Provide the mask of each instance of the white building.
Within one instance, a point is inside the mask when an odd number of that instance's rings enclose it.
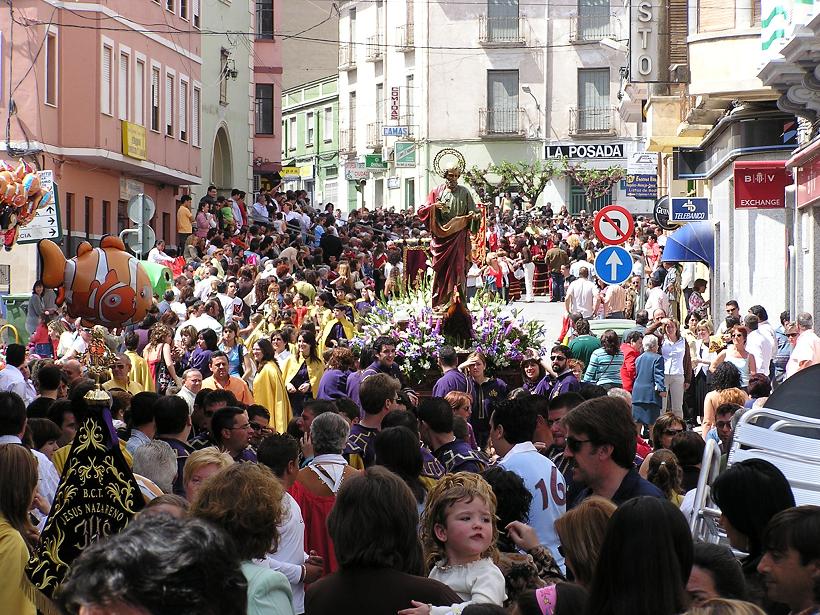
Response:
[[[399,208],[418,206],[440,180],[432,174],[432,160],[442,148],[453,147],[462,152],[469,166],[494,162],[538,159],[557,152],[556,145],[620,145],[614,148],[573,148],[587,157],[574,160],[594,167],[625,166],[630,152],[642,150],[639,124],[625,122],[616,110],[621,84],[620,69],[626,62],[627,14],[621,3],[580,0],[577,5],[490,0],[485,3],[415,2],[411,0],[352,0],[341,5],[339,63],[340,151],[348,163],[348,179],[367,178],[359,193],[355,181],[342,182],[338,200],[352,208],[363,205]],[[589,209],[582,191],[566,179],[559,179],[545,191],[539,204],[568,205],[572,210]],[[627,198],[618,185],[610,196],[602,198],[630,206],[636,211],[651,211],[653,201]],[[388,161],[387,170],[367,172],[351,168],[364,163],[366,155],[380,153]],[[384,127],[406,127],[410,137],[384,136]],[[622,157],[600,159],[588,157],[604,150],[617,151]]]

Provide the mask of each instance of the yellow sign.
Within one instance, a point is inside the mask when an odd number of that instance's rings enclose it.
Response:
[[[146,131],[144,127],[124,120],[121,122],[122,132],[122,153],[127,156],[142,160],[147,160],[147,142]]]
[[[300,171],[300,167],[283,167],[280,172],[282,177],[287,180],[296,179],[300,178],[301,174]]]
[[[308,164],[306,165],[299,166],[300,176],[303,179],[312,179],[314,175],[314,164]]]

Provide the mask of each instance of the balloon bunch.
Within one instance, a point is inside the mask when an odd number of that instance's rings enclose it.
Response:
[[[27,226],[35,216],[38,209],[46,206],[54,200],[52,191],[42,189],[40,179],[34,168],[21,159],[16,166],[12,163],[5,161],[0,161],[0,232],[3,238],[3,244],[6,251],[10,251],[16,241],[20,227]]]

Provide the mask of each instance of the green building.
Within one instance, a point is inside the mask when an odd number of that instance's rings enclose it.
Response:
[[[299,85],[282,92],[282,173],[286,189],[303,189],[307,191],[314,206],[331,202],[338,206],[339,181],[338,112],[338,77],[335,75]]]

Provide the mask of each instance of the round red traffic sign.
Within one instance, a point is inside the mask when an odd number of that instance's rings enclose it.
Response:
[[[594,219],[594,232],[599,240],[608,245],[619,245],[625,243],[632,235],[634,231],[634,221],[631,215],[627,209],[618,205],[611,205],[601,209],[596,215]]]

